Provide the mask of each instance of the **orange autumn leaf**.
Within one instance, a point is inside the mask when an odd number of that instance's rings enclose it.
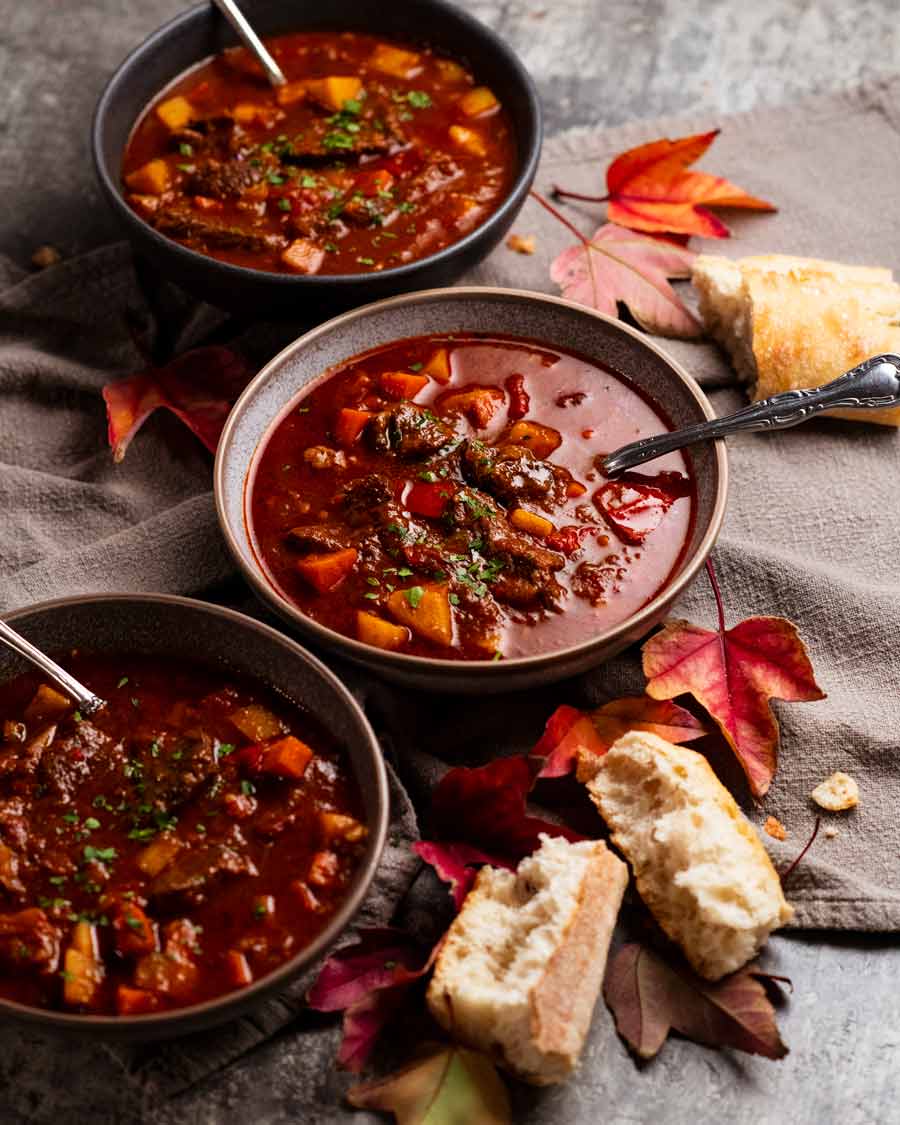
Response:
[[[543,778],[564,776],[573,770],[581,753],[605,754],[621,736],[633,730],[649,731],[675,744],[691,741],[707,733],[702,723],[683,708],[667,700],[661,701],[643,695],[613,700],[590,713],[565,705],[560,706],[548,720],[544,734],[532,752],[533,756],[545,759],[539,776]]]
[[[108,423],[108,438],[115,461],[121,462],[130,443],[147,418],[158,408],[165,408],[177,416],[203,443],[211,452],[215,452],[219,437],[232,405],[253,374],[253,370],[240,354],[226,347],[210,346],[187,352],[162,367],[151,368],[103,386],[102,393],[106,404]]]
[[[771,203],[753,196],[724,178],[686,169],[704,154],[720,131],[714,131],[673,140],[661,139],[633,148],[617,157],[607,169],[608,221],[636,230],[653,233],[675,233],[712,238],[724,238],[730,235],[728,227],[707,208],[711,206],[771,211],[776,209]]]
[[[817,684],[807,651],[793,623],[778,617],[750,617],[726,632],[722,623],[717,631],[703,628],[684,621],[669,622],[643,646],[643,669],[647,680],[646,693],[657,700],[669,700],[690,693],[712,717],[740,761],[754,796],[761,797],[768,791],[776,770],[779,730],[769,702],[772,698],[793,702],[817,700],[826,697]]]

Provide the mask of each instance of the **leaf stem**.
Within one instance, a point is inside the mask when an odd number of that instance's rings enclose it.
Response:
[[[793,872],[806,855],[814,842],[818,834],[821,822],[821,818],[817,816],[813,831],[808,841],[800,853],[780,876],[782,887],[786,883],[788,879]]]
[[[533,199],[534,199],[561,223],[573,234],[574,234],[583,245],[589,246],[589,239],[583,234],[556,208],[544,197],[539,193],[532,189],[529,193]]]
[[[720,633],[724,634],[725,630],[725,620],[722,595],[714,568],[711,559],[707,557],[706,564],[706,569],[713,591],[716,603]]]
[[[553,185],[551,192],[552,196],[557,199],[573,199],[586,202],[599,203],[609,202],[609,195],[601,196],[595,196],[566,190],[557,185]]]

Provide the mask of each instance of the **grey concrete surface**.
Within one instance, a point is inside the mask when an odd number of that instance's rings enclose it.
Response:
[[[513,42],[539,82],[550,134],[572,125],[599,124],[696,109],[724,112],[789,101],[810,92],[833,89],[900,68],[900,24],[897,0],[470,0],[466,6]],[[889,1125],[900,1120],[900,942],[889,939],[792,935],[772,941],[770,965],[793,978],[796,987],[780,1019],[792,1054],[777,1064],[671,1040],[656,1062],[637,1068],[615,1036],[606,1010],[600,1009],[578,1078],[552,1091],[515,1090],[515,1120],[526,1125],[636,1125],[650,1122],[751,1125]],[[0,1],[0,252],[25,265],[36,246],[50,241],[68,257],[117,236],[93,182],[86,140],[92,107],[106,76],[132,45],[183,6],[175,0]],[[286,1033],[170,1103],[121,1098],[121,1087],[134,1084],[113,1052],[51,1043],[34,1034],[4,1028],[0,1034],[0,1122],[155,1122],[159,1125],[375,1121],[369,1114],[352,1114],[338,1104],[342,1084],[329,1066],[336,1038]],[[319,1076],[314,1097],[309,1089],[310,1062]]]

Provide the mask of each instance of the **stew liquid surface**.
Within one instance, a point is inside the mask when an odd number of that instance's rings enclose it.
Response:
[[[96,1014],[141,1014],[193,1004],[247,985],[296,954],[319,933],[343,900],[366,841],[359,794],[340,751],[309,716],[255,684],[229,679],[225,672],[168,659],[78,653],[63,655],[65,665],[109,704],[90,718],[83,717],[61,696],[30,673],[0,687],[0,996],[33,1006]]]
[[[122,169],[126,200],[137,213],[161,233],[207,255],[239,265],[280,272],[313,274],[365,273],[412,262],[453,243],[486,219],[508,194],[515,174],[516,154],[509,118],[489,87],[479,86],[466,68],[425,48],[390,43],[367,34],[308,32],[277,37],[266,42],[289,82],[275,91],[243,47],[229,50],[180,78],[143,114],[127,146]]]
[[[346,635],[393,651],[451,659],[502,659],[552,651],[583,642],[630,617],[662,589],[679,565],[691,532],[695,493],[686,458],[679,452],[657,460],[650,474],[629,473],[609,482],[597,466],[605,453],[627,442],[671,429],[654,406],[622,378],[578,356],[510,338],[467,335],[408,339],[355,358],[298,397],[269,434],[247,482],[247,518],[255,548],[272,585],[312,618]]]

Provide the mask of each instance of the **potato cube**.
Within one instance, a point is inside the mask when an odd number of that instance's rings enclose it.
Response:
[[[421,70],[421,57],[418,53],[409,51],[387,44],[379,44],[370,56],[369,63],[375,69],[395,77],[406,79],[413,77]]]
[[[486,146],[483,138],[477,131],[464,126],[454,125],[449,128],[450,138],[454,145],[471,155],[482,157],[486,155]]]
[[[497,108],[499,104],[493,93],[488,87],[478,86],[468,91],[459,99],[458,106],[462,113],[468,117],[475,117],[493,110]]]
[[[386,650],[392,651],[402,648],[411,636],[409,629],[404,626],[392,624],[373,614],[362,611],[357,611],[357,638],[364,643]]]
[[[180,95],[167,99],[156,107],[156,115],[171,132],[184,128],[194,117],[194,108],[188,99]]]
[[[462,65],[452,60],[446,59],[437,59],[435,62],[442,79],[447,82],[463,82],[466,78],[466,72]]]
[[[361,80],[355,76],[331,76],[323,78],[307,80],[305,84],[310,98],[325,108],[340,112],[346,102],[357,99],[363,88]]]
[[[128,187],[140,193],[152,195],[160,195],[170,187],[171,177],[168,165],[164,159],[158,158],[150,161],[126,176],[126,183]]]
[[[291,243],[281,256],[282,262],[293,272],[305,274],[314,274],[318,272],[325,258],[325,251],[306,239],[297,239]]]

